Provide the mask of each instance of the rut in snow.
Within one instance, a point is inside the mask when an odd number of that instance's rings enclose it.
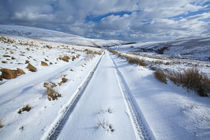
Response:
[[[124,78],[118,68],[113,58],[111,58],[115,67],[116,71],[116,76],[119,82],[119,85],[121,88],[122,93],[127,106],[130,114],[131,120],[135,128],[133,129],[135,130],[137,134],[137,138],[143,140],[151,140],[155,139],[155,138],[145,119],[142,112],[141,111],[136,102],[132,94],[131,93],[129,88]]]
[[[56,124],[52,129],[47,137],[48,140],[56,140],[62,130],[62,129],[64,126],[70,115],[74,109],[79,100],[87,86],[94,73],[98,66],[103,56],[103,54],[100,59],[94,68],[90,73],[84,83],[80,86],[76,92],[76,93],[70,103],[66,108],[62,116]]]

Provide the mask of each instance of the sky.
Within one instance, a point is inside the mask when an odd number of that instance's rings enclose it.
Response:
[[[171,40],[188,37],[210,36],[210,0],[0,0],[0,24],[11,24],[29,26],[38,27],[56,30],[69,33],[91,38],[112,39],[131,41],[156,41]]]

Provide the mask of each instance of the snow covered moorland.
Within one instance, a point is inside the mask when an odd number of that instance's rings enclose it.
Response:
[[[162,139],[209,139],[210,135],[210,100],[209,96],[210,86],[210,63],[206,59],[196,60],[192,60],[188,58],[176,58],[148,52],[140,53],[136,53],[125,51],[116,51],[126,46],[120,41],[110,41],[89,39],[83,38],[81,42],[81,37],[70,35],[66,38],[61,36],[65,34],[41,29],[36,32],[30,28],[19,28],[15,27],[6,29],[2,27],[0,31],[0,72],[0,139],[16,139],[20,140],[25,139],[37,139],[82,140],[86,139],[93,140],[109,140]],[[114,46],[111,50],[107,50],[102,46]],[[76,38],[68,40],[71,36]],[[84,42],[89,43],[87,46]]]

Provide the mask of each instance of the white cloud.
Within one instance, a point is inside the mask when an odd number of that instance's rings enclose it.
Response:
[[[210,13],[206,12],[196,13],[196,11],[202,10],[208,8],[205,4],[206,2],[210,2],[209,0],[122,0],[50,0],[7,0],[9,1],[0,0],[0,23],[14,23],[31,25],[56,28],[76,34],[91,37],[96,37],[129,40],[150,40],[154,39],[159,40],[163,40],[194,35],[210,35],[209,30],[209,20],[205,20],[210,18]],[[132,13],[122,15],[110,14],[109,16],[105,16],[102,20],[96,22],[94,21],[87,21],[85,20],[87,16],[98,16],[121,11],[129,11]],[[178,16],[183,14],[182,18],[173,18],[174,16]],[[189,12],[195,12],[194,14],[190,15]]]

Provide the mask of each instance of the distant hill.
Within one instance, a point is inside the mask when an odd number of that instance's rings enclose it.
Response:
[[[39,28],[25,26],[11,25],[0,25],[0,35],[9,36],[21,37],[35,39],[48,41],[52,41],[57,42],[70,44],[74,45],[87,46],[95,47],[112,46],[118,44],[120,44],[124,41],[114,40],[110,40],[94,39],[86,38],[79,36],[61,32],[57,31],[50,30]]]
[[[121,50],[121,51],[138,52],[148,52],[166,55],[172,57],[187,58],[201,60],[210,61],[210,37],[203,37],[201,38],[181,39],[180,40],[161,42],[155,42],[139,43],[128,45],[124,45],[119,47],[115,47],[115,49]]]

